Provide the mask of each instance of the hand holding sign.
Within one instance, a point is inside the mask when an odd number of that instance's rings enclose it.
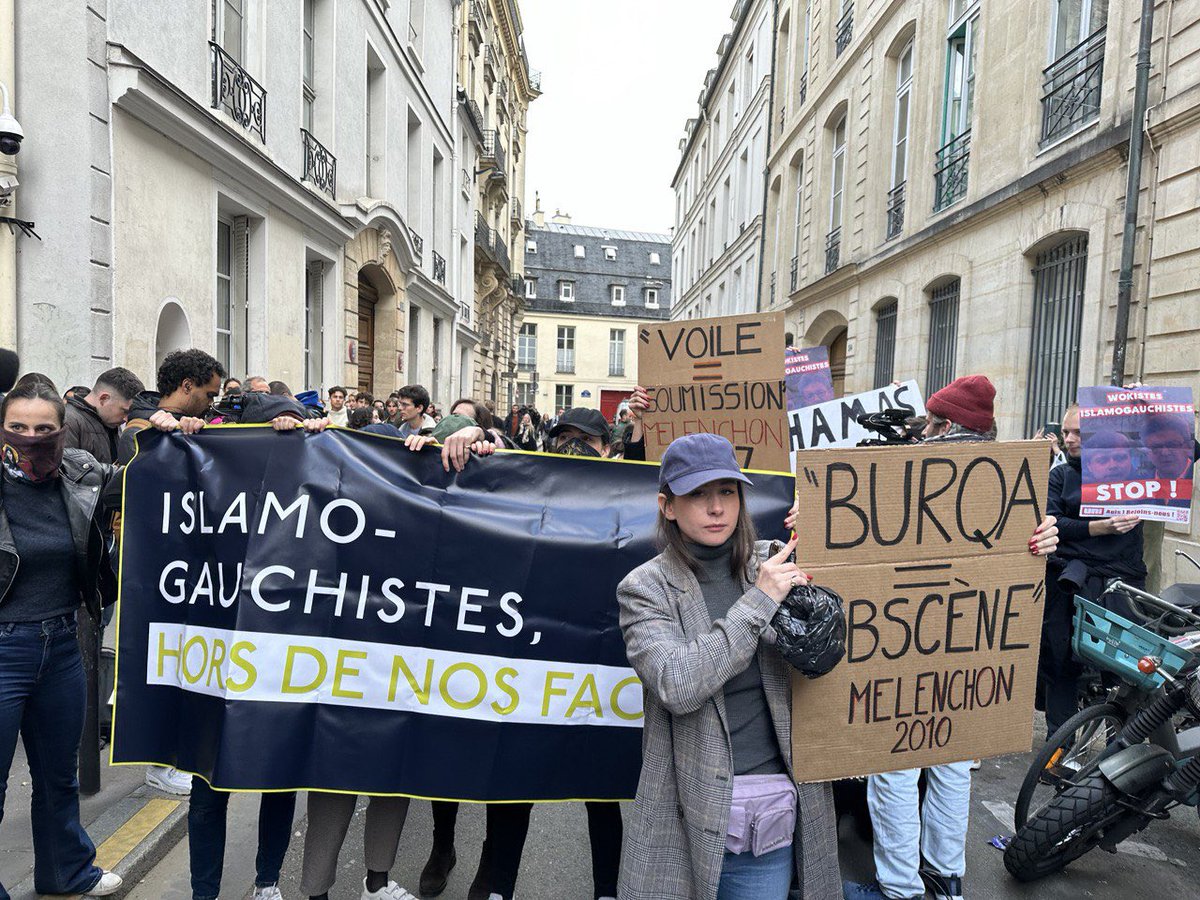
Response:
[[[802,579],[806,581],[810,580],[790,558],[798,542],[798,538],[794,533],[788,544],[779,552],[762,563],[755,585],[778,604],[782,602],[790,590]]]
[[[1120,515],[1099,520],[1095,520],[1089,523],[1089,531],[1092,536],[1125,534],[1132,530],[1142,520],[1136,515]]]

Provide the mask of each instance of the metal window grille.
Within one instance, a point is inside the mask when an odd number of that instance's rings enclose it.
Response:
[[[905,209],[905,192],[906,182],[901,182],[888,193],[886,240],[889,240],[899,235],[903,229]]]
[[[789,275],[790,281],[790,293],[794,293],[796,291],[798,284],[798,270],[799,256],[793,256],[790,263],[790,271]]]
[[[961,280],[956,278],[932,291],[930,303],[930,322],[929,349],[926,384],[926,397],[950,383],[955,376],[957,332]]]
[[[303,161],[302,180],[309,182],[331,196],[335,196],[336,184],[336,159],[306,128],[301,129],[303,153]]]
[[[837,23],[836,38],[836,55],[840,56],[851,43],[853,36],[853,4],[848,4],[841,18]]]
[[[1029,374],[1026,403],[1026,436],[1032,436],[1038,427],[1049,421],[1056,421],[1065,407],[1074,400],[1078,381],[1079,358],[1088,238],[1082,234],[1036,256],[1034,270],[1034,295]]]
[[[935,201],[934,210],[939,211],[949,206],[966,194],[968,184],[971,132],[967,130],[951,140],[937,151],[935,165]]]
[[[825,255],[825,270],[826,274],[833,273],[840,265],[841,227],[833,229],[827,236]]]
[[[1041,142],[1043,146],[1071,133],[1099,116],[1105,47],[1106,29],[1101,28],[1075,47],[1069,50],[1043,71],[1043,109]]]
[[[261,141],[265,142],[265,124],[267,91],[243,69],[232,55],[216,43],[210,41],[211,69],[211,108],[224,109],[239,125],[258,134]]]
[[[894,379],[894,365],[898,303],[894,300],[878,309],[876,317],[876,349],[874,387],[879,388],[889,385]]]

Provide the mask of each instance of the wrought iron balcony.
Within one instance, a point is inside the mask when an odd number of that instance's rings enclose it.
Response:
[[[769,299],[769,304],[772,308],[776,302],[777,273],[772,272],[770,280]]]
[[[1107,29],[1101,28],[1075,47],[1070,50],[1044,70],[1042,133],[1041,144],[1046,145],[1076,130],[1099,116]]]
[[[484,140],[482,156],[482,161],[494,163],[497,173],[503,176],[507,176],[506,164],[507,162],[505,148],[497,130],[492,129],[484,132]]]
[[[798,92],[798,106],[802,106],[806,102],[808,87],[808,72],[806,69],[801,76]]]
[[[510,217],[512,222],[516,223],[523,224],[522,207],[521,200],[515,197],[510,200]]]
[[[471,98],[464,101],[467,111],[478,131],[482,133],[484,129],[484,124],[481,110],[477,102]]]
[[[484,251],[489,258],[494,258],[494,242],[493,231],[487,224],[482,213],[478,211],[476,212],[475,233],[475,242],[477,247]]]
[[[422,256],[424,243],[421,235],[417,233],[415,229],[410,229],[410,233],[414,246],[414,248],[418,256]]]
[[[836,36],[836,55],[840,56],[851,43],[853,36],[853,4],[849,4],[837,25]]]
[[[506,241],[502,234],[498,231],[493,231],[494,250],[495,260],[505,273],[509,273],[511,269],[510,255]]]
[[[903,229],[905,212],[905,194],[906,182],[901,182],[888,193],[886,240],[889,240],[899,235]]]
[[[432,251],[433,269],[433,279],[444,286],[446,282],[446,260],[436,251]]]
[[[308,130],[301,128],[303,151],[303,167],[302,180],[309,182],[319,189],[328,193],[331,197],[335,197],[336,177],[336,159]]]
[[[538,70],[528,69],[528,75],[530,83],[533,90],[537,92],[541,92],[542,73]]]
[[[211,64],[211,87],[212,91],[211,108],[223,109],[240,125],[258,134],[265,144],[266,90],[255,80],[223,48],[210,40]]]
[[[476,48],[483,42],[487,25],[486,15],[484,7],[478,0],[471,0],[468,13],[468,34],[469,38]]]
[[[942,210],[952,204],[966,194],[968,183],[971,131],[967,130],[950,141],[937,151],[935,163],[935,196],[934,211]]]
[[[826,274],[833,273],[840,265],[840,255],[841,231],[840,227],[832,230],[827,236],[825,255],[825,270]]]
[[[485,79],[490,83],[495,80],[498,61],[498,56],[492,44],[489,44],[484,46],[483,55],[483,68]]]
[[[789,293],[793,293],[797,290],[798,284],[798,267],[799,259],[798,255],[792,257],[790,264],[790,282]]]
[[[516,296],[521,297],[525,297],[525,287],[524,276],[517,274],[513,274],[511,280],[512,293]]]

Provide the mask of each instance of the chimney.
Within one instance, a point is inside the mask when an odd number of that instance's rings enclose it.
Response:
[[[557,208],[555,214],[552,218],[552,223],[559,225],[570,225],[572,220],[570,215],[558,209]]]
[[[535,209],[533,215],[534,224],[539,228],[545,228],[545,214],[541,207],[540,198],[540,192],[535,192]]]

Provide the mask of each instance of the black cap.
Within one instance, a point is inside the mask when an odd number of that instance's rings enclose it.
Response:
[[[607,422],[603,416],[598,410],[586,408],[572,408],[565,411],[557,423],[549,432],[550,437],[555,437],[568,427],[573,427],[588,435],[600,437],[605,444],[611,443],[611,433]]]

